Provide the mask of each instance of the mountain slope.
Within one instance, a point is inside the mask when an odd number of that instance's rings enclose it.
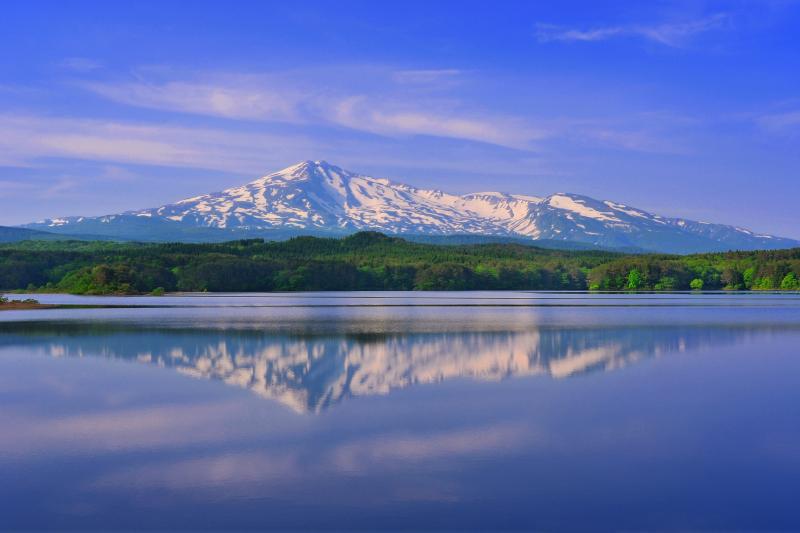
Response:
[[[641,249],[679,253],[736,249],[783,248],[800,245],[799,241],[758,234],[741,228],[658,216],[615,202],[598,200],[575,194],[560,193],[544,197],[488,192],[475,193],[459,196],[436,190],[429,190],[353,173],[322,161],[304,161],[241,186],[210,194],[206,194],[159,207],[100,217],[73,217],[45,220],[25,227],[55,232],[88,233],[144,240],[221,240],[246,237],[283,238],[297,234],[342,235],[361,230],[375,230],[390,234],[439,236],[456,235],[483,235],[578,243],[609,248]]]
[[[83,236],[76,236],[67,234],[50,232],[16,227],[0,226],[0,243],[21,242],[19,241],[35,240],[39,241],[46,240],[56,240],[60,241],[74,239],[83,239]],[[93,238],[101,238],[98,236],[93,236]]]

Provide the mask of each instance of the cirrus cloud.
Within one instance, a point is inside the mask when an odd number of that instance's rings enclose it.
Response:
[[[121,163],[209,169],[250,173],[267,165],[284,163],[304,159],[306,154],[319,150],[319,146],[302,135],[239,132],[218,128],[197,128],[162,124],[31,115],[0,114],[0,158],[0,166],[30,166],[39,158],[56,157]]]
[[[329,72],[291,72],[250,75],[231,73],[199,73],[187,75],[181,79],[124,81],[120,82],[100,81],[80,84],[86,89],[104,98],[124,105],[176,113],[206,116],[250,123],[279,123],[312,130],[317,127],[338,128],[390,138],[428,136],[476,142],[524,151],[538,151],[546,140],[563,139],[628,150],[651,152],[674,152],[674,142],[664,138],[657,124],[650,128],[632,127],[621,117],[610,120],[587,117],[541,117],[518,115],[478,106],[454,92],[450,80],[462,76],[463,72],[453,69],[427,70],[396,70],[376,68],[363,68],[365,81],[354,90],[351,83],[331,80]],[[351,78],[356,69],[343,67],[338,71],[342,78]]]
[[[536,38],[543,43],[558,41],[563,42],[591,42],[602,41],[619,37],[637,37],[669,47],[680,47],[690,38],[708,31],[722,29],[730,25],[731,21],[730,15],[723,13],[718,13],[703,18],[650,25],[620,25],[600,27],[585,29],[578,29],[549,24],[536,24]]]

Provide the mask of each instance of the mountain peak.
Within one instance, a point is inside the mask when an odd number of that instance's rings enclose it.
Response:
[[[280,173],[292,170],[293,171],[303,171],[308,172],[332,170],[344,171],[343,169],[324,160],[304,160],[293,165],[279,172]]]
[[[318,180],[328,178],[333,174],[344,175],[352,175],[349,172],[324,160],[304,160],[281,170],[263,176],[248,184],[250,187],[254,185],[259,186],[274,182]]]

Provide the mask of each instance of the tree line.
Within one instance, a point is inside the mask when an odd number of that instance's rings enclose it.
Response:
[[[657,255],[630,255],[601,251],[564,251],[517,244],[437,245],[411,242],[373,232],[363,232],[341,239],[299,237],[278,243],[254,239],[208,244],[165,243],[161,244],[69,241],[31,241],[0,246],[0,290],[54,291],[81,294],[137,294],[176,291],[214,291],[223,292],[361,290],[637,290],[658,291],[681,290],[800,290],[800,249],[772,251],[718,253],[683,256]]]

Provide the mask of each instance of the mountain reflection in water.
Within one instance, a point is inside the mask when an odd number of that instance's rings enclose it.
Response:
[[[253,330],[224,329],[137,327],[109,324],[68,324],[39,323],[4,327],[0,347],[23,345],[36,348],[52,357],[81,357],[90,356],[129,360],[174,369],[188,376],[220,380],[227,384],[248,389],[263,397],[276,400],[299,413],[318,413],[350,397],[377,395],[418,384],[433,383],[454,378],[497,380],[519,376],[548,375],[554,378],[565,378],[585,373],[614,370],[648,358],[715,345],[739,342],[748,337],[780,329],[798,329],[790,325],[675,326],[541,327],[523,331],[375,333],[278,333]]]

